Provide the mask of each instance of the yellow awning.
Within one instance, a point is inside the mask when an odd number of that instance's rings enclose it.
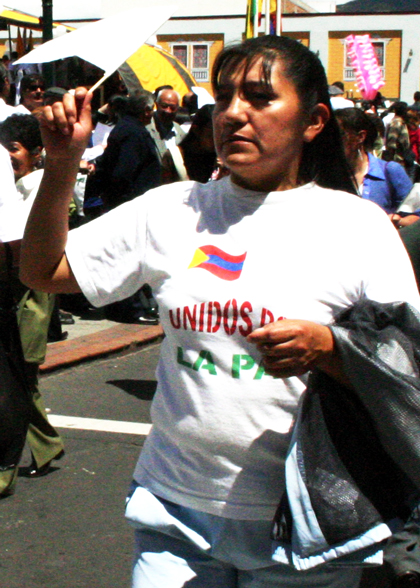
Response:
[[[171,54],[161,48],[144,44],[118,69],[129,91],[133,92],[139,84],[143,88],[153,92],[159,85],[169,84],[182,96],[190,90],[192,86],[196,86],[197,82],[187,68],[177,59]]]
[[[42,30],[42,25],[40,19],[36,17],[14,10],[2,8],[0,6],[0,21],[3,20],[8,24],[16,26],[21,26],[35,30]],[[63,26],[70,31],[74,30],[74,28],[55,22],[52,27]]]

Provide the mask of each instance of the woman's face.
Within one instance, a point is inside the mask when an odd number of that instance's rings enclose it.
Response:
[[[262,82],[261,60],[257,60],[243,79],[243,66],[232,74],[222,75],[214,112],[214,128],[216,149],[222,161],[230,170],[233,181],[239,185],[256,190],[285,190],[296,186],[299,166],[304,141],[313,139],[306,136],[306,130],[310,124],[308,117],[303,114],[298,96],[293,83],[284,75],[281,62],[277,61],[273,64],[271,76],[272,90],[267,89]]]
[[[15,141],[10,143],[7,147],[10,156],[15,178],[15,182],[33,171],[37,162],[39,159],[39,153],[33,154],[19,142]]]

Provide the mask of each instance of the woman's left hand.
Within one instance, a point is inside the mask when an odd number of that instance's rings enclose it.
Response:
[[[252,332],[247,339],[255,344],[263,356],[263,363],[265,371],[272,376],[284,378],[294,376],[299,376],[316,367],[329,372],[334,353],[334,340],[331,330],[327,327],[310,321],[285,319],[268,324]]]
[[[388,215],[390,219],[396,228],[400,228],[411,225],[412,224],[418,221],[420,217],[416,215],[412,214],[405,216],[401,216],[397,213],[393,213]]]

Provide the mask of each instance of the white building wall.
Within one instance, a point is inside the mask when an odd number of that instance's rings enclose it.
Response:
[[[152,1],[152,6],[171,5],[178,7],[175,13],[175,16],[183,17],[188,16],[194,16],[198,17],[203,16],[243,15],[246,14],[247,0],[117,0],[102,0],[101,17],[105,17],[124,10],[139,6],[150,6]]]
[[[172,19],[165,23],[156,34],[168,35],[197,34],[224,34],[224,43],[227,44],[241,41],[244,33],[244,17],[238,17],[236,18],[224,18],[204,19],[199,21],[195,20],[179,19]]]

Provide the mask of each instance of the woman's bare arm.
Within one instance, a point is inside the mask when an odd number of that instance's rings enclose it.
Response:
[[[79,164],[92,130],[90,101],[92,96],[83,88],[77,88],[74,98],[71,94],[66,94],[62,101],[45,108],[41,124],[41,129],[46,155],[44,175],[27,223],[21,249],[20,270],[20,280],[28,286],[38,290],[52,292],[78,292],[79,287],[66,258],[65,251],[68,229],[68,207],[71,200]]]

